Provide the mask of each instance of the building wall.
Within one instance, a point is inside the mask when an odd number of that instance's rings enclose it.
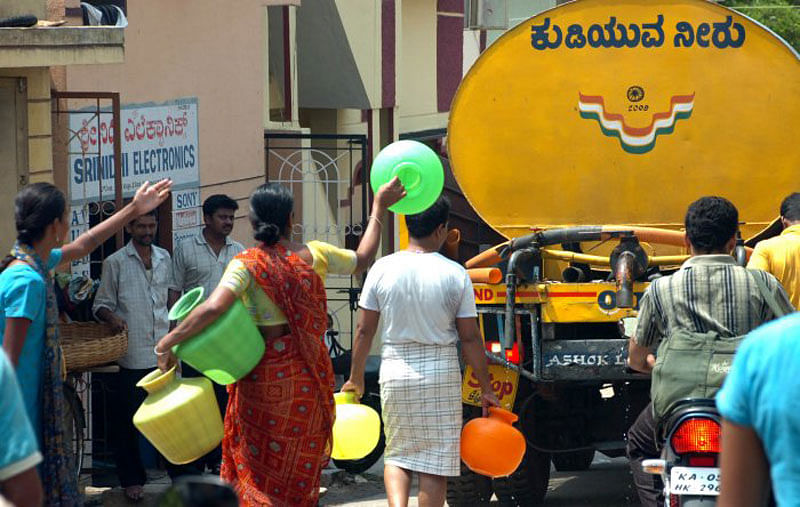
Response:
[[[535,15],[548,9],[554,8],[559,2],[555,0],[509,0],[507,5],[508,13],[508,28],[510,29],[516,26],[520,23]],[[506,31],[504,30],[489,30],[487,33],[487,43],[490,45]]]
[[[336,0],[335,3],[349,42],[349,46],[358,67],[360,76],[367,94],[370,104],[374,107],[380,107],[381,97],[381,9],[380,2],[363,2],[363,0]]]
[[[52,138],[50,108],[50,88],[51,84],[49,68],[15,68],[0,68],[0,77],[25,77],[27,85],[28,149],[28,182],[53,181],[52,150]],[[3,193],[9,189],[1,189]]]
[[[438,114],[437,103],[437,45],[437,11],[436,2],[429,0],[403,0],[399,5],[400,29],[398,33],[397,100],[398,132],[419,131],[444,126],[447,117],[447,113]]]
[[[47,11],[47,0],[3,0],[0,3],[0,18],[31,14],[40,19],[46,19]]]
[[[52,143],[50,109],[50,75],[47,68],[26,68],[22,69],[0,68],[0,77],[17,78],[26,78],[26,103],[22,105],[27,111],[26,115],[27,124],[26,145],[23,149],[27,148],[27,171],[24,170],[19,179],[15,173],[11,178],[7,173],[2,176],[3,185],[0,185],[0,200],[3,204],[4,217],[7,223],[0,234],[0,249],[7,252],[15,237],[13,222],[13,199],[20,187],[29,182],[53,182],[52,161]],[[14,135],[13,133],[3,130],[3,136]],[[3,171],[12,170],[2,163]],[[5,163],[8,159],[3,154]]]
[[[68,69],[66,84],[70,91],[115,91],[120,93],[122,103],[163,102],[184,97],[198,97],[199,164],[202,198],[214,193],[226,193],[239,200],[240,208],[233,236],[247,244],[251,243],[249,226],[246,221],[246,200],[252,188],[264,180],[264,128],[267,24],[265,2],[257,0],[241,0],[233,8],[229,3],[210,0],[163,2],[156,0],[138,0],[128,3],[125,51],[125,63]]]

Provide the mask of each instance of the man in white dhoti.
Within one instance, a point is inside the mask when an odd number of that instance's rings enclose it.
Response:
[[[369,270],[359,303],[360,309],[354,342],[350,379],[341,389],[363,395],[365,363],[376,331],[382,338],[382,360],[379,377],[386,441],[384,478],[389,505],[394,507],[407,506],[413,472],[419,475],[419,505],[423,507],[444,505],[448,476],[458,476],[460,472],[461,394],[461,374],[456,345],[459,340],[465,361],[473,368],[482,388],[484,410],[499,403],[491,389],[482,339],[480,334],[472,284],[465,268],[438,253],[446,238],[450,204],[443,196],[434,205],[420,214],[405,216],[410,238],[408,249],[382,258]]]

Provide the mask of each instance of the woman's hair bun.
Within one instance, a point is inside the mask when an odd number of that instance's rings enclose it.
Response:
[[[281,234],[280,228],[276,225],[272,223],[266,223],[262,222],[255,228],[254,235],[255,239],[264,243],[265,245],[270,246],[275,244],[279,241]]]
[[[250,220],[253,230],[254,238],[268,246],[276,244],[285,234],[288,238],[288,229],[293,206],[293,197],[288,188],[276,183],[265,183],[255,189],[250,198]]]

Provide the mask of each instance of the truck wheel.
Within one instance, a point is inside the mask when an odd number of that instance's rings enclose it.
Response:
[[[476,473],[472,471],[462,463],[461,466],[461,475],[458,477],[449,477],[447,491],[447,504],[451,507],[458,507],[481,506],[488,505],[492,495],[492,480],[488,477]]]
[[[552,460],[556,470],[561,472],[568,471],[583,471],[589,469],[594,458],[594,449],[585,450],[566,453],[554,453],[552,456]]]
[[[517,470],[510,476],[493,480],[493,488],[501,505],[512,506],[528,506],[541,504],[547,491],[550,474],[550,455],[528,448],[525,457]]]

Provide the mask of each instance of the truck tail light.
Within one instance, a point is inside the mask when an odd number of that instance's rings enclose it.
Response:
[[[720,427],[719,423],[712,419],[698,417],[688,419],[682,422],[673,434],[671,438],[671,444],[673,449],[677,454],[682,455],[690,453],[719,453],[720,449]]]
[[[502,343],[498,341],[487,341],[485,344],[487,350],[493,354],[497,355],[504,356],[507,361],[517,365],[519,364],[519,348],[516,342],[511,349],[503,351]]]

